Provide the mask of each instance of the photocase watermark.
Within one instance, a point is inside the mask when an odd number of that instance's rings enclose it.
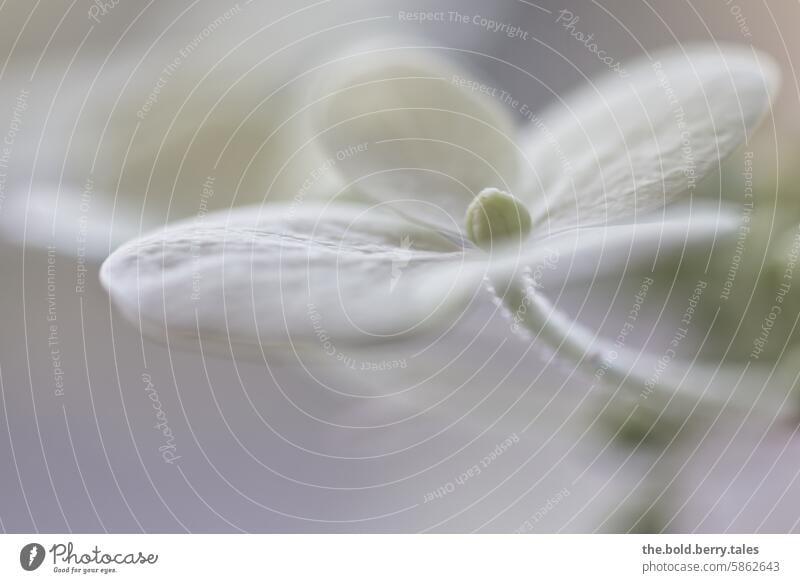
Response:
[[[620,61],[609,55],[606,50],[600,48],[595,39],[594,33],[588,34],[577,29],[577,25],[581,18],[569,10],[563,9],[557,15],[555,22],[561,25],[569,34],[574,39],[583,45],[588,51],[594,55],[607,67],[621,78],[627,78],[629,74]]]
[[[77,295],[83,294],[85,289],[86,279],[88,271],[86,263],[86,251],[89,227],[89,215],[94,189],[94,183],[93,179],[90,175],[86,181],[80,197],[79,206],[78,231],[76,239],[76,274],[75,291]]]
[[[40,567],[46,556],[46,552],[43,546],[38,543],[28,543],[20,550],[20,566],[26,571],[34,571]]]
[[[634,329],[635,325],[639,318],[642,307],[647,297],[650,287],[654,285],[655,281],[652,277],[647,276],[642,281],[637,292],[634,296],[634,300],[618,333],[614,340],[614,348],[607,352],[601,364],[596,370],[594,374],[594,378],[599,381],[604,377],[613,364],[617,359],[619,355],[618,351],[626,346],[628,336]]]
[[[752,216],[754,211],[753,188],[753,151],[746,151],[744,157],[744,169],[742,174],[744,179],[744,199],[741,219],[738,230],[736,243],[733,254],[720,295],[720,300],[726,301],[729,299],[744,256],[747,240],[751,231]]]
[[[457,11],[398,11],[398,21],[413,23],[445,23],[477,27],[494,34],[501,34],[510,39],[527,41],[533,37],[530,32],[517,25],[493,19],[477,13],[473,14],[462,13]]]
[[[202,258],[201,249],[201,245],[203,241],[202,233],[200,233],[191,241],[190,252],[193,268],[191,278],[191,292],[190,297],[191,301],[200,301],[201,287],[202,276],[197,268],[197,262]],[[201,188],[199,207],[194,219],[195,228],[204,226],[204,218],[208,212],[209,208],[209,201],[213,198],[215,193],[214,186],[216,180],[214,176],[208,174]]]
[[[179,56],[184,59],[189,57],[194,50],[204,41],[208,39],[216,30],[228,21],[234,16],[239,14],[243,8],[237,3],[215,19],[207,24],[192,40],[179,51]]]
[[[752,38],[752,33],[748,24],[747,19],[743,13],[741,6],[737,4],[732,0],[723,0],[724,4],[728,7],[731,15],[735,20],[743,37],[748,38]]]
[[[291,203],[287,212],[287,218],[293,218],[297,212],[297,208],[302,205],[309,192],[310,192],[340,163],[344,162],[368,151],[370,145],[369,142],[363,142],[342,147],[331,156],[327,158],[316,167],[311,170],[293,198]]]
[[[458,88],[474,93],[479,93],[494,98],[502,104],[517,112],[521,117],[530,122],[534,122],[538,119],[532,108],[527,104],[517,99],[509,92],[500,88],[481,83],[475,80],[464,78],[458,75],[453,75],[451,79],[451,83]]]
[[[151,374],[144,372],[141,376],[145,393],[152,403],[153,408],[156,412],[155,416],[158,422],[154,427],[160,431],[166,441],[158,449],[165,463],[173,464],[182,457],[177,452],[175,437],[169,424],[167,415],[160,400],[158,393],[152,381]]]
[[[526,117],[534,127],[543,132],[547,141],[555,151],[559,159],[562,170],[565,177],[569,177],[573,172],[573,167],[571,162],[565,153],[560,143],[544,120],[534,113],[529,109],[526,110],[531,114]]]
[[[680,345],[687,335],[702,296],[708,286],[708,282],[701,279],[696,283],[679,324],[670,342],[669,347],[659,359],[655,366],[655,370],[645,383],[645,387],[640,394],[641,399],[646,399],[654,392],[661,378],[671,365],[674,360],[677,356],[677,351]]]
[[[90,549],[76,549],[72,542],[53,544],[47,551],[52,561],[54,573],[67,575],[88,574],[115,574],[126,568],[131,568],[156,564],[159,558],[159,554],[140,552],[120,552],[114,551],[106,552],[96,545]],[[40,551],[44,556],[43,547]]]
[[[692,143],[692,133],[689,124],[687,124],[685,111],[663,69],[663,65],[659,60],[651,64],[658,83],[664,92],[670,106],[680,138],[680,146],[683,174],[687,179],[686,190],[691,195],[696,188],[697,178],[696,163]]]
[[[544,120],[526,103],[516,98],[506,90],[457,75],[452,75],[450,82],[457,87],[463,90],[488,96],[514,111],[524,120],[543,133],[548,144],[552,146],[558,157],[565,177],[573,174],[573,168],[571,163],[562,148],[558,140]]]
[[[425,493],[423,499],[425,503],[429,503],[435,500],[444,498],[480,475],[500,457],[515,445],[519,443],[519,437],[516,433],[512,433],[503,441],[497,444],[490,452],[485,455],[477,462],[460,473],[456,477],[435,489]]]
[[[749,356],[754,360],[758,360],[766,346],[772,329],[783,311],[783,304],[786,297],[792,289],[793,279],[793,274],[800,255],[800,227],[798,227],[798,231],[793,239],[792,245],[787,255],[780,283],[777,289],[773,304],[763,321],[759,335],[753,342],[753,348]]]
[[[57,250],[55,246],[49,245],[47,249],[47,265],[46,282],[47,304],[46,320],[47,324],[47,340],[54,385],[54,393],[56,397],[64,397],[65,377],[62,362],[59,333],[56,294],[57,290],[56,281],[57,272],[56,267]]]
[[[568,488],[563,488],[548,499],[545,504],[538,508],[534,514],[520,525],[514,532],[516,534],[524,534],[530,532],[535,529],[535,524],[539,522],[562,502],[565,498],[569,497],[571,493]]]
[[[153,107],[158,103],[161,94],[173,76],[178,72],[183,64],[198,47],[223,25],[241,12],[241,6],[237,3],[203,28],[192,40],[179,50],[169,63],[165,66],[144,102],[136,114],[140,120],[144,120]]]
[[[525,41],[529,40],[532,36],[530,32],[516,25],[500,21],[477,14],[470,15],[460,13],[455,11],[451,11],[447,13],[451,22],[464,25],[469,25],[478,27],[488,32],[501,34],[511,39],[519,39]]]
[[[101,22],[101,18],[104,17],[120,3],[120,0],[94,0],[93,4],[89,8],[87,12],[88,18],[98,24]]]
[[[313,329],[323,353],[332,358],[338,363],[351,370],[379,372],[408,368],[407,359],[385,359],[378,361],[370,361],[357,359],[339,350],[333,340],[330,334],[324,327],[324,318],[314,303],[308,303],[307,308],[307,313]]]
[[[545,249],[545,254],[544,258],[534,265],[526,268],[525,273],[526,288],[521,302],[512,315],[511,320],[511,330],[516,333],[521,330],[529,307],[536,297],[537,290],[541,285],[545,270],[555,270],[560,257],[557,251],[549,249]]]

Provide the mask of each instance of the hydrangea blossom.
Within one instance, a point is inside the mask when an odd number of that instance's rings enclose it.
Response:
[[[610,359],[607,344],[556,310],[527,277],[528,269],[551,257],[611,253],[623,266],[650,256],[645,249],[669,252],[734,231],[737,221],[722,209],[668,215],[664,207],[686,193],[747,137],[768,110],[780,81],[771,59],[748,48],[692,46],[655,54],[627,66],[624,79],[611,73],[553,104],[518,131],[509,113],[465,71],[430,48],[366,48],[336,58],[318,72],[309,103],[298,113],[303,136],[286,165],[298,160],[306,171],[305,187],[284,197],[290,202],[233,208],[177,223],[124,244],[104,262],[100,278],[120,311],[146,333],[169,343],[202,341],[204,346],[248,347],[257,353],[318,347],[319,322],[337,343],[362,344],[392,341],[450,325],[490,288],[536,339],[589,370],[607,366],[611,380],[642,386],[640,354],[624,350]],[[729,400],[731,385],[725,380],[712,392],[709,384],[722,374],[719,368],[694,367],[691,383],[665,379],[674,388],[658,395]]]

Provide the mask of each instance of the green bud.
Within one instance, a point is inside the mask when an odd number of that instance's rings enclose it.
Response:
[[[486,250],[493,246],[518,242],[522,240],[529,234],[531,227],[530,215],[524,204],[512,195],[495,188],[486,188],[480,192],[467,208],[465,219],[466,232],[470,240],[477,246]]]

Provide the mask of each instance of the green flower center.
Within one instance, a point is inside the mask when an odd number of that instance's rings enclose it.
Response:
[[[523,203],[510,194],[495,188],[486,188],[479,193],[467,208],[465,219],[466,232],[470,240],[477,246],[483,249],[489,249],[494,246],[521,242],[528,235],[531,229],[531,220],[529,212]]]

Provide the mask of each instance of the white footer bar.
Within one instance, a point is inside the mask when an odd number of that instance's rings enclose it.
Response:
[[[763,581],[800,581],[800,539],[792,535],[22,535],[0,535],[0,581],[182,581],[189,577],[218,578],[233,583],[251,581],[310,582],[416,582],[558,581],[709,581],[732,582]]]

